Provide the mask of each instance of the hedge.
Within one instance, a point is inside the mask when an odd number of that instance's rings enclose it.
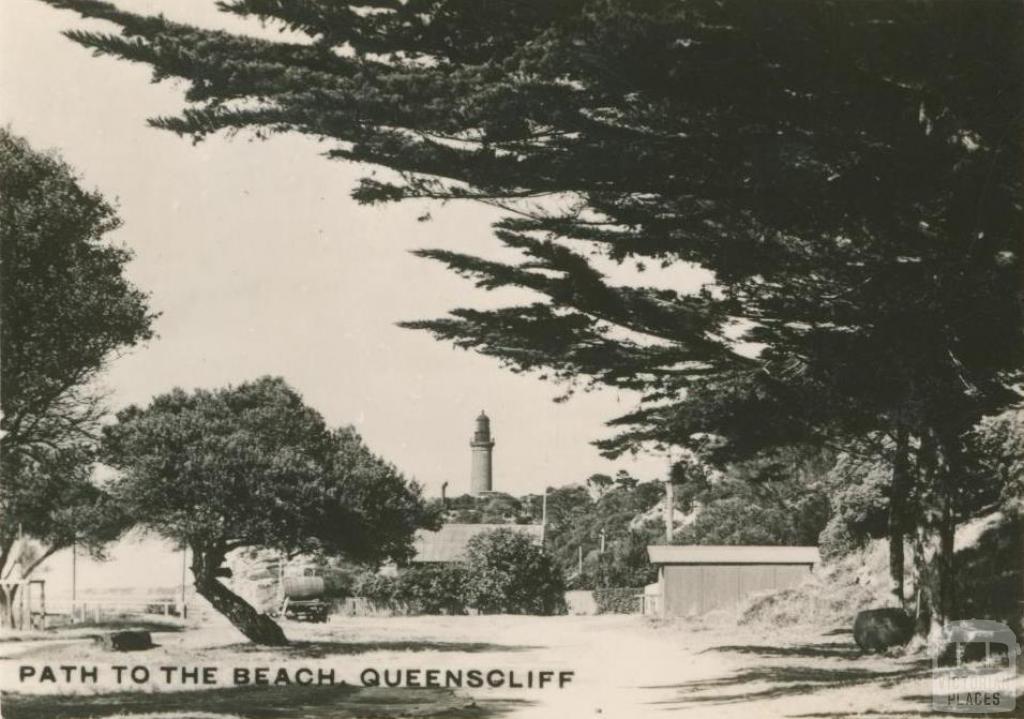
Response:
[[[592,590],[598,614],[633,614],[641,612],[639,596],[644,592],[644,588],[600,588]]]

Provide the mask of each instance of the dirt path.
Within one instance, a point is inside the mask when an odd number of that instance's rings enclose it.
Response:
[[[683,624],[658,626],[640,617],[499,617],[346,618],[327,625],[287,624],[292,646],[274,651],[252,647],[228,626],[154,635],[159,646],[147,652],[112,656],[86,641],[0,644],[0,686],[19,689],[19,695],[5,694],[4,717],[106,717],[158,712],[155,716],[180,719],[194,716],[264,718],[383,716],[510,717],[695,717],[810,716],[839,718],[866,712],[898,717],[928,712],[930,666],[923,660],[862,657],[847,635],[807,636],[787,642],[734,629],[701,629]],[[94,684],[17,682],[18,665],[99,665],[106,680]],[[282,668],[293,682],[299,670],[334,672],[335,687],[231,687],[234,670],[248,670],[251,677],[263,667],[271,681]],[[183,685],[176,674],[170,688],[159,681],[159,667],[214,667],[220,680],[216,686]],[[426,684],[430,669],[442,684],[450,672],[463,678],[463,687],[410,689],[364,688],[365,680],[379,678],[382,685],[402,672],[402,684]],[[144,664],[156,677],[127,689],[110,681],[112,664]],[[475,670],[504,682],[499,688],[468,688],[468,675]],[[537,688],[542,672],[550,672],[545,688]],[[556,686],[562,672],[568,680],[563,688]]]

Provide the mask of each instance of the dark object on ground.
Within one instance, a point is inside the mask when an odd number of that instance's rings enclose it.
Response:
[[[857,645],[864,651],[869,653],[880,652],[892,647],[906,645],[913,636],[914,625],[912,619],[900,608],[880,608],[862,611],[857,614],[854,624],[853,633]]]
[[[96,642],[109,651],[136,651],[149,649],[154,646],[149,631],[128,630],[109,633],[96,637]]]
[[[330,608],[330,606],[326,601],[316,600],[312,600],[290,601],[286,599],[280,612],[285,618],[303,621],[323,623],[327,622]]]

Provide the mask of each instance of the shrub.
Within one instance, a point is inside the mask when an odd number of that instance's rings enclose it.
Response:
[[[565,613],[564,599],[565,583],[561,570],[549,555],[522,533],[509,529],[500,529],[473,537],[468,546],[466,600],[470,606],[485,614],[503,613],[518,614],[548,614]]]
[[[371,573],[366,573],[358,580],[355,589],[355,594],[368,600],[374,604],[383,607],[393,606],[396,601],[397,589],[397,577],[387,576]]]
[[[397,576],[385,576],[374,574],[365,574],[356,585],[356,595],[364,598],[376,607],[406,614],[465,614],[467,610],[465,586],[466,582],[466,568],[461,565],[418,565],[401,570]]]
[[[638,596],[644,592],[643,588],[601,588],[593,591],[598,614],[634,614],[640,612],[640,601]]]
[[[856,536],[848,524],[840,514],[832,517],[819,537],[819,546],[822,558],[828,562],[848,555],[864,547],[866,542],[865,538]]]
[[[411,614],[434,614],[461,615],[467,613],[466,592],[466,568],[457,564],[451,564],[414,566],[404,570],[398,576],[395,589],[395,599],[406,606]]]
[[[845,556],[864,548],[870,539],[885,536],[887,531],[888,503],[887,492],[890,476],[890,469],[882,463],[866,462],[857,458],[841,456],[829,474],[829,483],[833,486],[830,495],[831,517],[819,536],[819,541],[823,557],[830,560]]]

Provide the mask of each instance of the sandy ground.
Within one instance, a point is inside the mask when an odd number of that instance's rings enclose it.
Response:
[[[864,657],[846,633],[754,634],[731,626],[709,627],[682,622],[662,623],[635,616],[563,617],[495,617],[342,618],[325,625],[285,623],[292,646],[272,650],[253,647],[227,625],[153,634],[157,647],[144,652],[110,654],[91,642],[88,628],[56,638],[0,642],[0,683],[4,718],[145,716],[184,719],[387,716],[618,717],[845,717],[855,715],[898,717],[930,714],[931,663],[924,657]],[[463,670],[499,671],[526,686],[531,671],[536,685],[541,670],[555,673],[545,688],[364,689],[361,676],[367,670],[395,672],[421,669],[420,682],[425,683],[427,670]],[[334,687],[233,687],[234,670],[266,668],[271,682],[282,668],[293,683],[300,670],[334,672]],[[214,686],[182,682],[181,669],[213,668]],[[125,669],[121,686],[114,681],[115,665],[146,667],[151,679],[134,684]],[[99,681],[80,681],[80,667],[98,667]],[[34,667],[37,676],[18,681],[21,666]],[[557,672],[573,672],[568,685],[558,689]],[[39,682],[44,666],[50,666],[58,680]],[[60,666],[74,667],[67,682]]]

